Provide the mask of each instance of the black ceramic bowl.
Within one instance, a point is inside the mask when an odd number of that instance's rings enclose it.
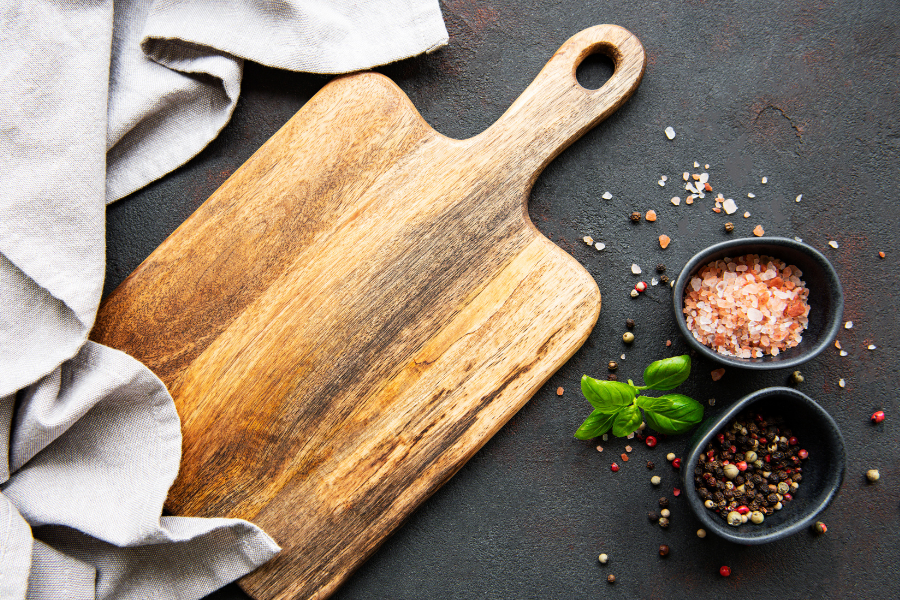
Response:
[[[673,306],[679,330],[689,345],[702,355],[725,366],[762,370],[794,367],[807,361],[817,355],[832,342],[841,323],[844,302],[842,287],[834,269],[827,259],[818,251],[802,243],[786,238],[746,238],[727,241],[711,246],[693,256],[684,267],[674,285]],[[800,268],[803,280],[810,291],[808,301],[810,307],[809,324],[799,345],[774,356],[764,356],[760,358],[741,358],[721,354],[697,340],[689,330],[682,310],[685,289],[693,276],[703,267],[712,262],[726,257],[735,258],[748,254],[768,255]]]
[[[826,411],[809,397],[791,388],[771,387],[760,390],[741,399],[722,414],[701,424],[693,436],[684,454],[685,458],[682,466],[683,490],[691,508],[706,529],[734,542],[749,545],[763,544],[783,538],[811,526],[817,515],[827,507],[837,492],[843,480],[846,464],[845,448],[842,436],[835,422]],[[792,501],[784,503],[784,508],[768,517],[760,524],[747,523],[736,527],[729,525],[711,509],[706,508],[695,487],[694,472],[700,454],[705,451],[708,442],[736,416],[746,409],[772,416],[782,416],[803,448],[809,452],[809,458],[802,463],[802,479]]]

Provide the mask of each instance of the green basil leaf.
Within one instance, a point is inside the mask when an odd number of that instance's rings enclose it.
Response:
[[[633,432],[639,427],[642,421],[641,411],[637,406],[631,405],[622,409],[616,414],[612,424],[612,433],[619,437],[624,437]]]
[[[651,428],[662,433],[675,434],[686,432],[702,420],[704,410],[701,404],[689,397],[679,394],[668,394],[657,398],[640,396],[636,400],[636,405],[643,408],[646,421]]]
[[[643,376],[645,386],[651,389],[665,391],[673,389],[685,381],[689,376],[691,365],[691,361],[689,355],[683,355],[652,362],[645,370]]]
[[[584,375],[581,380],[582,393],[595,409],[604,414],[613,414],[633,403],[635,395],[634,389],[626,383],[610,381],[600,381]]]
[[[607,414],[601,413],[595,410],[584,422],[574,434],[577,439],[588,440],[599,436],[607,432],[611,427],[616,414]]]

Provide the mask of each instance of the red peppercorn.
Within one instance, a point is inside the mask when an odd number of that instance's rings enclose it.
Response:
[[[638,292],[642,292],[646,291],[647,287],[647,283],[643,281],[639,281],[635,286],[635,288]]]
[[[612,463],[611,468],[611,469],[613,472],[617,472],[619,471],[619,467],[617,463]]]
[[[804,449],[800,449],[797,454],[801,459],[805,459],[808,457],[808,453],[809,452]]]
[[[768,455],[765,455],[764,459],[766,463],[770,463],[771,461],[771,455],[767,454]]]
[[[680,468],[681,464],[681,459],[679,458],[674,458],[672,462],[672,466],[677,469]]]
[[[883,422],[885,418],[885,414],[884,411],[880,410],[874,413],[871,417],[872,422],[877,424]]]
[[[796,437],[793,436],[788,439],[788,444],[791,445],[798,445],[798,441]]]
[[[736,465],[739,470],[739,471],[743,472],[747,470],[748,466],[746,461],[740,461],[736,463]]]
[[[724,434],[721,433],[717,435],[717,437],[718,441],[722,444],[724,444],[725,437]]]
[[[707,452],[707,456],[709,460],[713,460],[714,459],[716,454],[715,450],[711,450]]]
[[[760,444],[765,444],[767,443],[767,439],[763,437],[761,437],[757,439]]]
[[[657,439],[653,436],[647,436],[646,440],[645,441],[646,445],[651,448],[655,447],[657,444]]]
[[[735,509],[738,513],[742,515],[747,514],[751,511],[748,509],[750,508],[745,505],[740,505],[742,506],[739,506]]]
[[[720,575],[724,577],[727,577],[731,575],[731,571],[730,567],[726,566],[721,566],[719,570]]]
[[[735,445],[732,445],[729,447],[729,451],[733,454],[737,453],[737,449]]]
[[[783,499],[786,501],[789,501],[793,499],[792,495],[789,493],[787,493],[783,495]]]

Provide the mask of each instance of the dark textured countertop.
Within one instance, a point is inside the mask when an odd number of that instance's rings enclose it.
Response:
[[[502,114],[567,37],[591,25],[614,22],[639,36],[649,56],[645,77],[633,99],[549,164],[534,186],[528,211],[537,228],[583,264],[596,280],[604,297],[598,324],[584,346],[460,472],[424,504],[333,596],[338,599],[492,598],[708,598],[735,593],[757,598],[898,598],[897,552],[900,547],[900,404],[897,399],[900,332],[895,300],[900,246],[896,232],[900,182],[900,2],[846,2],[635,1],[630,3],[446,0],[442,3],[451,45],[432,54],[379,69],[396,81],[435,130],[462,139],[483,131]],[[830,527],[824,536],[807,532],[764,546],[744,547],[694,533],[699,526],[683,499],[670,496],[679,476],[663,459],[667,452],[682,453],[688,436],[671,436],[652,450],[634,441],[581,442],[571,436],[591,409],[578,390],[582,373],[605,378],[607,361],[618,360],[620,377],[638,379],[649,361],[688,352],[675,327],[667,290],[658,285],[632,300],[632,262],[641,265],[649,277],[661,261],[673,277],[695,251],[731,236],[748,236],[759,223],[768,235],[797,237],[826,254],[837,270],[846,294],[845,318],[855,325],[838,333],[847,357],[832,348],[800,368],[806,380],[798,388],[815,399],[835,418],[847,442],[848,468],[841,492],[821,517]],[[327,81],[327,77],[286,73],[247,63],[241,98],[231,123],[211,145],[185,167],[108,208],[107,294]],[[716,383],[708,375],[715,366],[697,357],[690,380],[678,390],[702,401],[711,416],[752,390],[788,382],[787,369],[761,373],[730,370]],[[670,204],[671,196],[686,197],[680,175],[696,162],[708,168],[714,189],[734,198],[740,210],[731,216],[712,212],[711,196],[690,206]],[[671,526],[665,531],[646,519],[662,494],[671,497]],[[590,61],[582,69],[583,82],[596,85],[608,72],[604,61]],[[631,224],[628,214],[653,208],[660,215],[656,223]],[[634,345],[627,347],[620,341],[627,317],[636,320]],[[609,467],[630,442],[632,459],[616,474]],[[209,597],[221,600],[247,597],[234,584]],[[885,423],[873,426],[868,418],[877,408],[887,411]],[[600,253],[582,242],[586,234],[607,245]],[[878,467],[882,480],[867,485],[864,473]],[[662,232],[673,238],[666,251],[656,241]],[[727,580],[717,573],[723,563],[734,571]],[[650,474],[662,476],[660,489],[650,486]],[[669,545],[671,555],[660,559],[658,545]],[[663,135],[667,125],[677,130],[674,141]],[[597,563],[601,551],[611,557],[607,566]],[[735,222],[734,234],[724,232],[725,221]],[[644,468],[647,459],[658,465],[652,474]]]

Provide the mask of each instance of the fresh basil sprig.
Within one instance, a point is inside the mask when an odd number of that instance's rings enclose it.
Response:
[[[651,428],[661,433],[674,434],[686,432],[701,421],[703,416],[703,406],[688,396],[672,393],[657,397],[638,395],[645,390],[670,391],[688,379],[691,363],[688,354],[652,362],[645,370],[643,376],[645,386],[636,386],[630,379],[627,383],[598,380],[585,375],[581,379],[582,393],[595,409],[574,434],[576,438],[586,440],[599,436],[610,430],[618,437],[623,437],[635,431],[644,419]]]

